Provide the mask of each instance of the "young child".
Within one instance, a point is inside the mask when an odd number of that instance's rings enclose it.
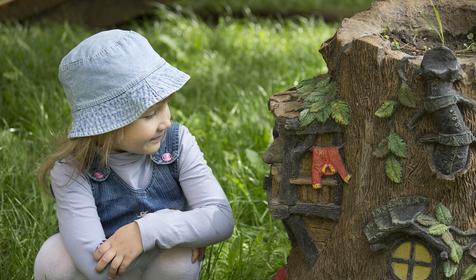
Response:
[[[46,186],[49,173],[52,192],[55,198],[60,233],[51,236],[42,246],[35,260],[34,279],[112,279],[118,277],[122,279],[197,279],[200,271],[201,248],[227,239],[233,231],[233,220],[230,206],[224,193],[205,160],[195,140],[186,127],[171,121],[167,99],[187,82],[189,76],[170,65],[156,53],[145,38],[133,31],[112,30],[98,33],[82,41],[62,59],[59,68],[59,76],[72,110],[73,123],[66,142],[42,164],[39,170],[40,181]]]

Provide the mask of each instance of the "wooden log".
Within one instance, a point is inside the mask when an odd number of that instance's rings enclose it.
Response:
[[[340,211],[340,207],[333,204],[323,205],[312,203],[302,203],[300,202],[295,205],[289,208],[289,212],[292,214],[300,214],[306,216],[314,216],[328,219],[336,221],[339,219],[341,210]]]
[[[22,19],[27,18],[53,8],[61,3],[67,0],[44,0],[40,1],[34,0],[8,0],[0,2],[0,19]]]
[[[137,0],[133,1],[129,0],[40,0],[13,0],[0,5],[0,20],[10,19],[19,20],[28,20],[32,21],[46,18],[50,20],[65,21],[82,24],[92,27],[103,27],[112,26],[123,23],[136,17],[148,14],[152,14],[154,10],[154,1],[150,0]],[[159,0],[158,2],[166,4],[171,2],[168,0]]]
[[[317,259],[319,254],[319,251],[311,238],[303,220],[299,215],[292,215],[283,221],[286,226],[291,230],[294,238],[295,238],[295,242],[300,249],[302,254],[304,257],[305,264],[309,267],[313,266]]]

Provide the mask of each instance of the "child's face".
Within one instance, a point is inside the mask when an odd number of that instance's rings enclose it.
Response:
[[[152,154],[158,150],[166,129],[171,126],[170,113],[167,100],[165,100],[151,107],[138,119],[132,123],[124,127],[122,137],[116,140],[113,146],[113,150],[118,151],[125,151],[138,154]]]

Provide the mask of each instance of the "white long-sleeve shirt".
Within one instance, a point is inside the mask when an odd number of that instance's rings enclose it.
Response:
[[[186,127],[181,126],[179,134],[181,138],[180,155],[178,159],[179,181],[189,208],[185,211],[163,209],[146,215],[136,221],[139,226],[144,252],[155,247],[166,249],[177,246],[188,247],[201,247],[222,241],[228,238],[233,230],[233,220],[230,205],[221,187],[208,166],[195,140]],[[60,231],[63,241],[77,268],[89,279],[107,279],[107,268],[101,273],[95,273],[96,262],[92,256],[97,246],[105,237],[104,231],[100,222],[90,184],[86,176],[82,174],[78,176],[73,166],[66,161],[58,161],[51,172],[51,182],[56,201],[56,208]],[[124,152],[110,155],[108,164],[121,178],[133,188],[139,189],[147,186],[152,174],[153,163],[149,155],[141,155]],[[71,179],[71,174],[75,174]]]

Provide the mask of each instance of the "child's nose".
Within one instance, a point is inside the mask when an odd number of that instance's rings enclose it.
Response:
[[[167,118],[167,119],[160,122],[158,129],[159,130],[161,131],[166,129],[170,127],[171,127],[171,122],[170,118]]]

